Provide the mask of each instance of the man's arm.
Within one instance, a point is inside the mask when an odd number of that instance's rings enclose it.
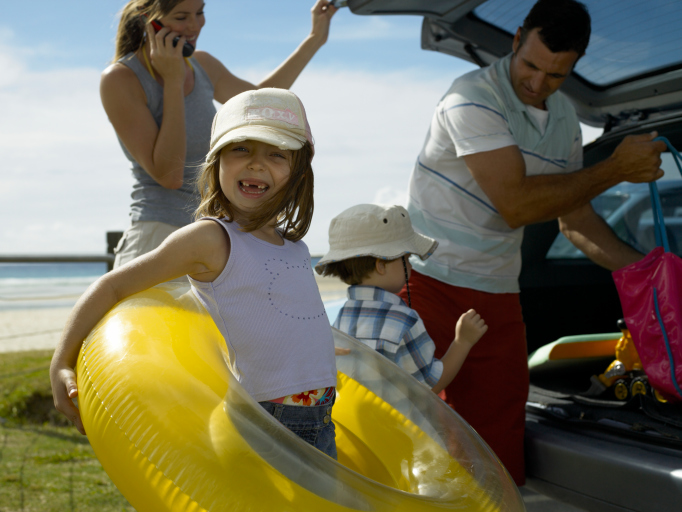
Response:
[[[636,183],[654,181],[662,176],[660,153],[667,148],[663,141],[652,141],[658,134],[654,133],[626,137],[609,158],[593,166],[573,173],[527,176],[525,163],[518,146],[508,146],[500,149],[463,156],[469,170],[478,184],[510,227],[514,228],[567,216],[572,212],[586,205],[595,197],[612,186],[624,181]]]
[[[618,238],[609,225],[594,210],[589,203],[574,211],[559,218],[559,226],[561,231],[571,243],[579,249],[594,262],[612,271],[619,269],[640,260],[643,255]]]

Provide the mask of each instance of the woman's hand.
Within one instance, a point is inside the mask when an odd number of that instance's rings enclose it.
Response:
[[[176,46],[173,46],[173,39],[181,34],[172,31],[167,27],[162,27],[157,33],[150,24],[146,24],[147,38],[150,44],[150,58],[152,66],[164,80],[164,85],[169,82],[175,82],[183,86],[185,77],[185,63],[182,55],[182,51],[185,41],[185,37],[181,36],[178,41]]]
[[[311,10],[312,22],[311,37],[317,40],[320,45],[326,43],[329,33],[331,19],[338,9],[331,4],[328,0],[318,0]]]
[[[73,369],[66,366],[61,366],[54,358],[50,368],[50,377],[54,402],[56,409],[67,417],[75,426],[81,434],[85,435],[85,432],[78,408],[74,404],[72,399],[78,396],[78,391],[76,381],[76,375]]]

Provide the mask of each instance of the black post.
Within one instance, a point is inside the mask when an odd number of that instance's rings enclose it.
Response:
[[[106,232],[107,242],[107,254],[114,254],[114,250],[118,244],[123,235],[123,231],[116,231],[112,232]],[[108,271],[111,271],[113,268],[113,260],[107,264],[108,266]]]

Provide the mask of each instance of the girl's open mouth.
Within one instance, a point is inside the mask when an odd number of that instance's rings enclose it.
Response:
[[[260,182],[255,182],[247,181],[241,180],[243,181],[239,181],[239,187],[242,192],[246,194],[253,195],[260,195],[266,192],[270,188],[267,184]]]

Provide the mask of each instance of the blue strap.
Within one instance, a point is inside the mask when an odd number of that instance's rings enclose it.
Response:
[[[657,186],[655,182],[651,182],[649,185],[652,207],[656,240],[657,245],[663,247],[666,252],[670,252],[667,234],[665,227],[661,204]],[[676,377],[675,365],[672,351],[670,347],[670,343],[660,311],[656,287],[653,287],[653,293],[654,303],[656,316],[662,333],[664,338],[665,346],[668,355],[671,380],[678,394],[682,397],[682,391]],[[674,148],[667,138],[660,136],[653,139],[662,141],[666,144],[671,153],[680,173],[682,174],[682,157],[678,151]]]
[[[654,139],[654,141],[663,141],[667,146],[669,150],[672,154],[679,171],[682,175],[682,155],[675,149],[667,138],[663,136],[659,136]]]
[[[669,365],[671,376],[671,380],[678,394],[682,397],[682,390],[676,378],[675,365],[673,355],[666,330],[660,312],[656,287],[654,287],[653,294],[656,316],[664,338],[666,350],[667,352],[670,364]]]
[[[654,231],[656,243],[657,246],[662,246],[666,252],[670,252],[669,243],[663,217],[659,193],[655,182],[650,182],[649,185],[652,208],[654,223]]]
[[[665,227],[660,198],[656,182],[650,182],[649,186],[654,222],[654,231],[657,246],[663,247],[666,252],[670,252],[669,243]],[[666,137],[660,136],[653,139],[656,141],[661,141],[666,144],[671,153],[681,175],[682,173],[682,157],[679,152],[675,149]]]

